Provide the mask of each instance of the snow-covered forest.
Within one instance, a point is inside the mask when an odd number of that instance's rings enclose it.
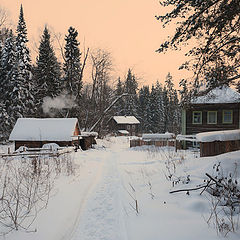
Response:
[[[114,79],[112,74],[114,70],[112,56],[108,51],[101,49],[88,49],[85,51],[78,40],[78,31],[72,27],[69,28],[65,37],[63,46],[61,46],[61,58],[57,59],[55,51],[56,46],[53,45],[53,37],[47,26],[45,26],[39,43],[36,61],[32,58],[28,47],[27,26],[23,9],[21,5],[18,24],[16,30],[2,26],[0,30],[0,90],[1,126],[0,133],[2,139],[7,139],[16,121],[20,117],[78,117],[81,128],[87,129],[91,128],[100,117],[101,120],[95,129],[101,134],[108,133],[107,124],[111,116],[116,115],[134,115],[140,120],[142,132],[162,132],[169,131],[177,133],[179,129],[180,116],[179,115],[179,103],[177,91],[174,86],[172,77],[169,73],[163,81],[164,83],[157,82],[151,86],[140,86],[137,75],[130,68],[124,77]],[[105,115],[104,112],[116,98],[120,99]],[[91,73],[87,75],[85,72],[86,67],[91,68]]]

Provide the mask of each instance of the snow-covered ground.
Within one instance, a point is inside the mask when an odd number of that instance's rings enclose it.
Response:
[[[169,191],[178,189],[195,187],[206,179],[205,173],[213,174],[213,164],[222,161],[222,167],[229,172],[235,171],[240,178],[240,169],[236,161],[240,155],[240,151],[222,155],[217,157],[199,158],[199,153],[191,151],[180,151],[176,154],[173,148],[159,148],[148,146],[129,148],[129,139],[125,137],[114,137],[104,140],[99,140],[97,148],[83,152],[72,153],[75,160],[75,173],[70,176],[61,176],[56,179],[47,208],[39,212],[37,219],[31,226],[29,230],[37,230],[36,232],[14,231],[5,236],[5,239],[16,240],[124,240],[154,240],[161,239],[176,240],[221,239],[222,235],[217,235],[215,228],[206,222],[209,217],[211,206],[208,192],[200,195],[201,191],[191,191],[189,195],[185,191],[169,195]],[[238,233],[230,233],[227,237],[232,240],[240,239],[239,230]]]

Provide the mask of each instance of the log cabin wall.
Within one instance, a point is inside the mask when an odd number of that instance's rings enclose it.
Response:
[[[78,122],[75,127],[74,134],[72,135],[76,136],[80,135],[80,130]]]
[[[232,141],[220,141],[208,142],[204,142],[200,143],[200,157],[216,156],[217,155],[229,152],[234,151],[240,150],[240,140],[236,140]]]
[[[202,132],[214,131],[239,129],[239,119],[240,111],[239,113],[240,104],[238,103],[229,103],[227,104],[193,104],[188,108],[186,110],[186,134],[189,135],[196,134]],[[217,111],[217,123],[215,124],[208,124],[207,119],[208,110],[209,111]],[[232,116],[233,120],[232,123],[223,123],[223,111],[225,110],[232,110],[233,114]],[[201,111],[202,113],[202,124],[193,124],[193,111]]]
[[[16,151],[19,147],[24,146],[25,146],[29,148],[40,148],[45,144],[51,143],[55,143],[59,145],[60,147],[71,146],[72,146],[72,141],[15,141],[15,149]]]

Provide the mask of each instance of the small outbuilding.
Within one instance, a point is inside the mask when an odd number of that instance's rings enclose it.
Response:
[[[79,143],[79,144],[82,150],[88,150],[88,149],[93,147],[93,145],[97,144],[96,139],[98,137],[98,133],[96,132],[81,132],[81,134],[82,135],[78,136],[79,140],[78,139]]]
[[[139,127],[140,123],[138,119],[134,116],[113,116],[109,122],[109,128],[111,132],[120,135],[124,135],[137,136],[139,133]]]
[[[15,142],[15,150],[21,146],[25,146],[31,148],[41,148],[44,144],[51,143],[55,143],[61,146],[70,146],[74,145],[74,136],[80,136],[80,130],[78,120],[77,118],[19,118],[16,123],[10,135],[9,140]]]
[[[200,156],[203,157],[209,156],[213,156],[229,152],[234,151],[240,150],[240,129],[236,129],[238,130],[219,131],[209,132],[200,133],[196,135],[196,138],[199,143],[200,141]]]

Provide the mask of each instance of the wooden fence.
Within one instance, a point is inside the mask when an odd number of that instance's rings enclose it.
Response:
[[[240,140],[235,140],[231,141],[223,141],[205,142],[200,142],[200,156],[203,157],[209,156],[213,156],[229,152],[234,151],[240,150]]]
[[[175,141],[174,139],[168,140],[155,140],[147,141],[140,139],[133,139],[131,140],[130,141],[130,147],[134,147],[146,145],[153,145],[158,147],[169,146],[175,146]]]

